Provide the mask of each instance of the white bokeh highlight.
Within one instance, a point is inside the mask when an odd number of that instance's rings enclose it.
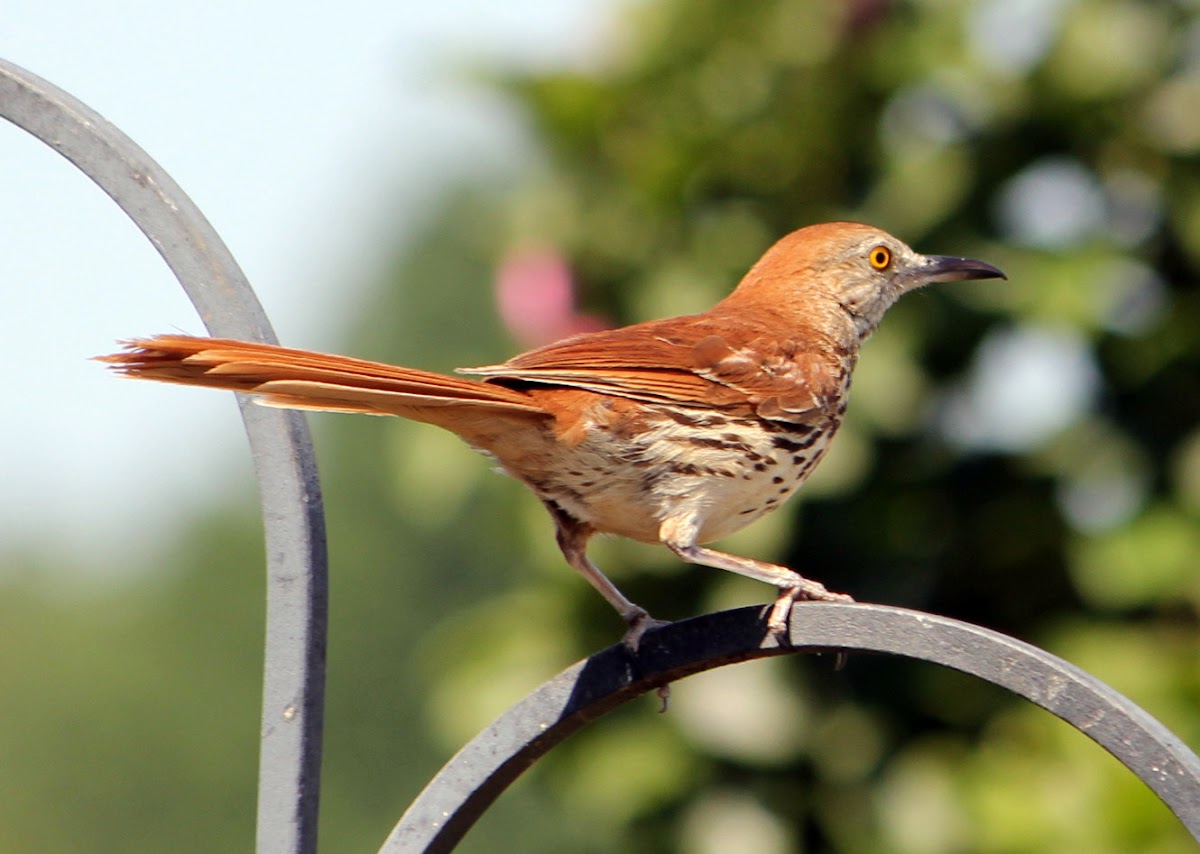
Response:
[[[966,378],[942,399],[937,418],[938,427],[951,441],[970,449],[1018,452],[1039,446],[1089,411],[1100,389],[1101,375],[1085,339],[1075,330],[1063,327],[1015,326],[990,332],[979,347]]]

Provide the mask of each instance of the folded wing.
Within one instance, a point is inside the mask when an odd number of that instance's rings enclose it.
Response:
[[[614,330],[580,335],[525,353],[499,365],[461,369],[462,373],[485,377],[493,384],[517,388],[524,384],[572,387],[649,403],[721,409],[730,415],[805,423],[820,417],[839,393],[852,365],[843,365],[839,358],[811,345],[811,335],[783,341],[756,333],[755,329],[702,315],[646,323]],[[747,342],[741,347],[730,346],[729,339]]]

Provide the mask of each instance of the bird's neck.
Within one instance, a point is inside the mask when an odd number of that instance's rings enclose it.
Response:
[[[765,329],[780,339],[802,336],[826,341],[831,348],[840,352],[857,352],[858,347],[876,328],[878,318],[854,313],[835,299],[820,290],[797,293],[793,280],[776,282],[760,279],[743,282],[714,308],[714,312],[741,318]]]

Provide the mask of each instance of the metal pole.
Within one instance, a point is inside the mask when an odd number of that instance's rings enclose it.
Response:
[[[324,521],[315,459],[305,420],[300,414],[253,406],[239,400],[255,464],[265,531],[267,558],[266,643],[256,851],[307,854],[316,850],[324,687],[327,608],[327,562]],[[17,66],[0,59],[0,114],[62,154],[96,183],[131,217],[173,270],[212,335],[275,343],[276,339],[264,311],[232,255],[200,211],[164,170],[127,136],[71,95]]]

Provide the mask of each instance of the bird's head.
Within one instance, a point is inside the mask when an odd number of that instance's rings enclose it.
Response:
[[[791,233],[772,246],[749,272],[729,299],[736,302],[749,298],[760,303],[765,301],[788,313],[816,313],[827,323],[840,311],[851,324],[860,342],[874,331],[887,309],[903,294],[930,283],[1006,277],[998,268],[982,261],[954,256],[921,255],[898,239],[879,229],[858,223],[838,222],[810,226]]]

